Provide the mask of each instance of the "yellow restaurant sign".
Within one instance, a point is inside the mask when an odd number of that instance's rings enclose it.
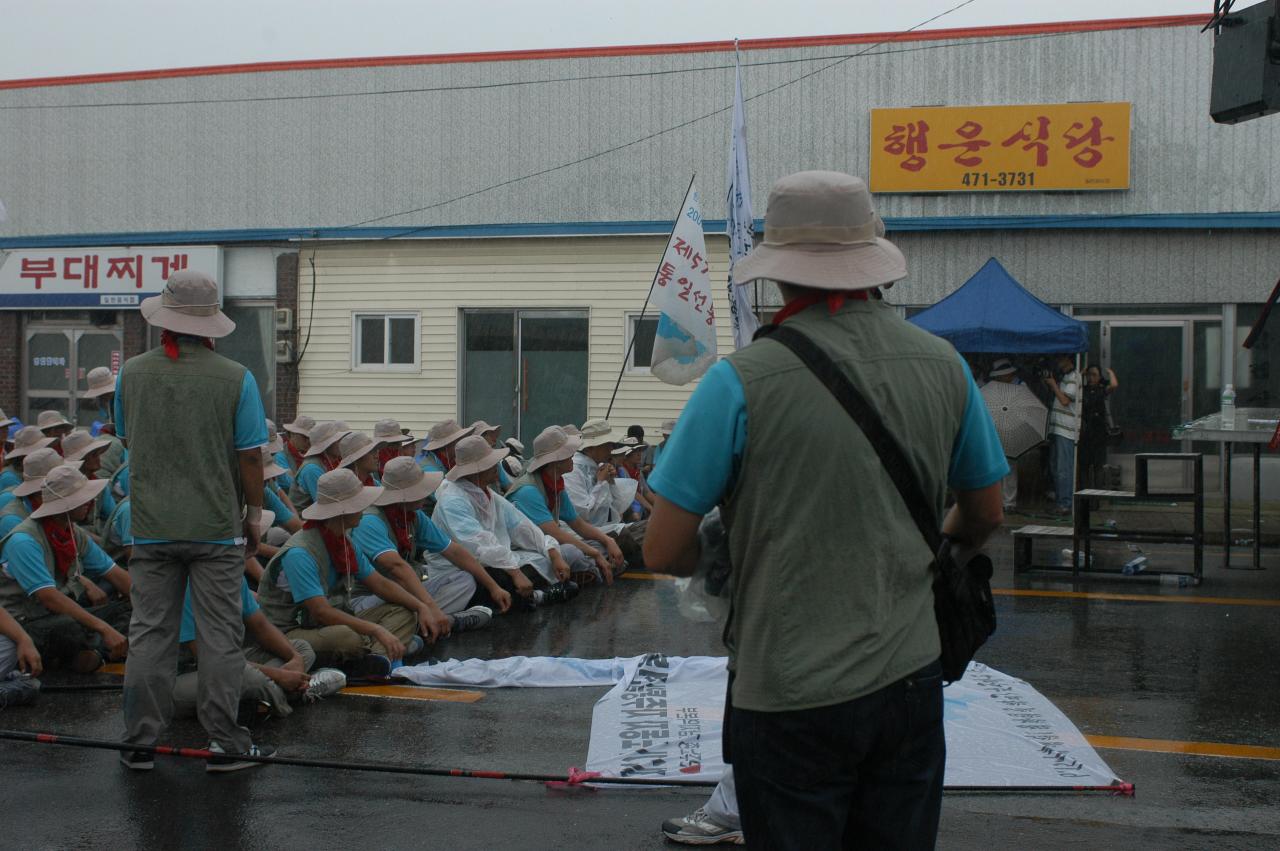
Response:
[[[1130,103],[1074,103],[1000,106],[884,108],[871,110],[871,189],[875,192],[958,192],[1128,189],[1130,180]]]

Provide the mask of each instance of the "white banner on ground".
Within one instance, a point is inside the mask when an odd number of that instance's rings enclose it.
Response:
[[[675,224],[652,288],[651,301],[660,314],[652,353],[651,372],[663,382],[674,385],[684,385],[705,373],[716,360],[717,350],[714,308],[710,283],[710,271],[702,225],[700,197],[692,182]]]
[[[758,325],[746,288],[735,284],[733,272],[736,261],[748,255],[753,248],[754,226],[745,119],[740,66],[735,52],[735,93],[728,169],[727,216],[727,230],[730,245],[728,287],[735,348],[741,348],[751,342]]]
[[[592,660],[552,657],[518,657],[495,660],[459,660],[401,668],[396,673],[420,685],[488,687],[570,687],[614,685],[594,707],[586,769],[610,776],[718,779],[724,770],[721,747],[726,670],[724,657],[671,657],[649,654],[638,657]],[[1106,786],[1120,781],[1072,723],[1055,705],[1025,682],[974,662],[962,680],[943,690],[947,752],[946,785],[996,788],[1015,786]]]

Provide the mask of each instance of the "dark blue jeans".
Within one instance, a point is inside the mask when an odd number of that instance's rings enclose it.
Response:
[[[730,719],[731,757],[745,837],[751,849],[822,851],[826,849],[931,849],[935,846],[942,798],[945,751],[941,666],[938,661],[870,695],[832,706],[788,712],[761,712],[732,708]]]

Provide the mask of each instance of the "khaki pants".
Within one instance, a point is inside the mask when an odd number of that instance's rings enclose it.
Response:
[[[126,743],[154,745],[173,717],[178,661],[178,639],[185,592],[189,582],[194,616],[199,626],[196,640],[200,669],[197,685],[196,714],[212,741],[229,753],[245,753],[251,745],[249,732],[236,724],[244,668],[243,639],[244,630],[240,594],[244,563],[243,547],[191,542],[134,545],[130,568],[133,610],[129,633],[129,654],[123,692],[123,709]]]
[[[288,631],[285,635],[292,641],[305,641],[312,647],[319,662],[326,665],[333,664],[360,657],[368,653],[387,655],[386,649],[379,643],[345,625],[332,625],[314,629],[296,629]],[[355,616],[382,626],[402,642],[406,642],[416,633],[418,624],[416,613],[394,604],[384,603],[361,612]]]
[[[254,662],[269,667],[282,667],[285,660],[273,657],[259,646],[255,644],[245,648],[246,661],[244,665],[240,698],[241,702],[265,703],[270,706],[273,715],[280,718],[287,717],[292,711],[288,695],[278,684],[249,662]],[[193,671],[178,676],[174,689],[174,713],[179,719],[196,715],[199,671]],[[291,642],[302,658],[306,670],[310,671],[315,663],[315,653],[305,641],[296,640]]]

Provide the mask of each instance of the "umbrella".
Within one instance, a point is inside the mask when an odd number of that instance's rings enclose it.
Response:
[[[981,393],[992,417],[1006,456],[1016,459],[1042,442],[1046,436],[1048,410],[1025,385],[991,381],[982,388]]]

